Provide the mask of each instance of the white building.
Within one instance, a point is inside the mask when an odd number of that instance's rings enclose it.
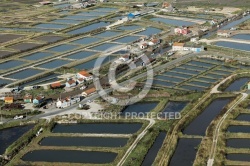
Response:
[[[56,103],[56,107],[59,108],[64,108],[68,107],[73,104],[80,102],[80,97],[76,97],[74,98],[70,98],[60,99],[62,100],[58,99],[58,101]]]
[[[83,78],[79,78],[75,81],[79,84],[85,83],[84,82],[85,80]]]
[[[70,80],[68,80],[65,85],[66,85],[66,87],[70,88],[76,86],[76,81],[72,79]]]
[[[151,39],[150,43],[149,41],[148,44],[150,46],[151,46],[155,45],[160,44],[160,40],[158,39]]]
[[[124,62],[128,61],[130,57],[129,55],[125,55],[121,57],[118,59]]]
[[[148,45],[147,43],[143,43],[141,44],[140,45],[140,49],[145,49],[149,46]]]
[[[177,42],[173,43],[172,48],[173,51],[182,51],[184,46],[184,43],[180,43]]]
[[[56,107],[59,108],[65,108],[71,105],[70,99],[66,98],[62,100],[57,99],[59,100],[56,102]]]
[[[90,75],[87,71],[83,70],[79,72],[79,74],[78,72],[76,76],[78,80],[79,79],[82,78],[87,81],[88,81],[93,79],[92,75]]]

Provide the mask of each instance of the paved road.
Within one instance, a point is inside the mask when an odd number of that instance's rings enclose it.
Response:
[[[78,107],[78,104],[86,104],[88,100],[94,100],[100,97],[100,95],[96,93],[84,99],[76,105],[73,105],[68,107],[64,109],[60,109],[53,111],[42,114],[36,115],[31,118],[31,120],[32,120],[49,117],[50,116],[54,116],[58,114],[59,113],[61,113],[69,111]],[[192,58],[198,55],[196,53],[192,53],[192,54],[187,55],[169,62],[160,66],[158,66],[154,68],[154,72],[160,71],[168,67],[170,67],[183,61],[187,59]],[[137,80],[141,78],[143,78],[147,76],[147,73],[142,73],[132,78],[132,80]],[[109,88],[104,90],[106,91],[104,92],[109,93],[113,91],[113,89],[111,88]],[[128,79],[127,81],[122,82],[122,85],[125,85],[129,83]]]
[[[89,101],[87,100],[94,100],[100,97],[100,95],[96,93],[84,99],[80,102],[79,103],[68,107],[64,109],[61,109],[51,110],[51,112],[47,112],[43,114],[36,115],[30,118],[30,120],[33,120],[55,116],[60,113],[61,114],[68,111],[75,109],[78,107],[78,104],[85,104]],[[162,65],[158,66],[153,69],[155,73],[156,72],[157,72],[172,66],[177,64],[181,62],[182,61],[195,57],[200,55],[204,55],[208,53],[205,52],[197,54],[198,53],[192,53],[179,58]],[[141,78],[143,78],[147,76],[147,73],[142,73],[132,78],[132,80],[137,80]],[[106,91],[104,92],[109,93],[113,91],[113,89],[111,88],[109,88],[104,90]],[[129,83],[129,80],[122,82],[121,85],[125,85]]]

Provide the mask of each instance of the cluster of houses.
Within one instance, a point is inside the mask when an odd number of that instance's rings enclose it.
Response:
[[[179,34],[186,35],[192,32],[190,31],[189,27],[185,26],[181,26],[174,29],[175,34]]]
[[[23,98],[23,102],[26,103],[33,103],[35,105],[41,104],[44,100],[44,96],[38,96],[35,98],[33,98],[33,96],[29,94],[26,94]],[[8,96],[4,98],[5,105],[6,104],[13,104],[14,102],[14,97],[12,96]]]
[[[56,107],[59,108],[65,108],[71,106],[73,104],[80,102],[81,98],[79,97],[70,97],[72,98],[67,97],[63,99],[58,99],[56,103]]]
[[[159,38],[153,37],[150,38],[146,36],[142,37],[141,36],[140,40],[135,43],[134,43],[136,47],[135,46],[136,50],[138,47],[140,51],[140,55],[143,55],[143,53],[148,52],[152,53],[154,49],[156,49],[161,42],[161,40]],[[132,58],[130,53],[128,54],[122,55],[119,59],[119,61],[125,62],[129,62]]]
[[[152,47],[153,47],[161,43],[161,40],[157,38],[153,37],[149,39],[147,37],[143,37],[145,38],[142,38],[140,43],[138,43],[139,48],[142,50],[146,49],[151,46]]]
[[[53,89],[65,87],[70,88],[74,87],[79,84],[83,84],[85,82],[90,81],[94,78],[93,77],[91,74],[84,70],[81,71],[76,74],[76,78],[75,79],[73,78],[67,78],[67,80],[65,84],[61,84],[60,82],[56,82],[50,85],[51,88]]]
[[[204,46],[195,44],[193,43],[186,43],[176,42],[174,43],[173,43],[172,47],[172,51],[188,51],[199,52],[204,51]]]

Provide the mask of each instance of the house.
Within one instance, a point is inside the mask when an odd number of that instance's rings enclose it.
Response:
[[[84,83],[85,79],[81,78],[79,78],[76,80],[77,84],[81,84]]]
[[[174,51],[182,51],[184,46],[184,43],[175,42],[174,44],[173,42],[172,49]]]
[[[147,43],[143,43],[141,44],[140,45],[140,49],[145,49],[149,46],[148,45]]]
[[[33,100],[33,104],[37,105],[42,103],[44,101],[44,97],[42,96],[38,96],[34,99]]]
[[[130,59],[130,55],[123,55],[123,56],[118,59],[125,62],[128,61]]]
[[[135,17],[139,17],[140,16],[140,12],[136,11],[133,13],[129,13],[127,17],[129,18],[127,19],[134,19]]]
[[[78,72],[76,76],[78,78],[76,79],[82,78],[86,80],[87,81],[92,80],[93,79],[92,75],[87,72],[88,71],[83,70],[79,72]]]
[[[61,87],[61,83],[59,82],[54,82],[56,83],[52,83],[50,86],[52,90],[53,89],[60,88]]]
[[[10,104],[14,102],[14,98],[12,97],[6,97],[4,98],[5,104]]]
[[[162,7],[163,9],[164,7],[164,10],[169,12],[173,11],[174,8],[173,7],[171,3],[167,2],[163,2]]]
[[[76,86],[76,81],[72,79],[71,79],[67,81],[65,85],[66,85],[66,87],[70,88]]]
[[[211,20],[210,23],[210,25],[214,25],[218,24],[218,21],[216,20]]]
[[[231,32],[228,30],[218,30],[217,32],[217,36],[224,37],[230,37],[231,36]]]
[[[59,108],[65,108],[71,105],[70,99],[68,98],[67,98],[60,100],[58,99],[57,103],[56,101],[56,107]]]
[[[25,103],[32,103],[33,96],[28,94],[29,95],[25,95],[23,99]]]
[[[82,96],[86,97],[95,92],[96,92],[96,89],[95,88],[91,88],[87,90],[86,89],[83,93],[82,91]]]
[[[80,97],[75,97],[70,99],[70,103],[71,105],[76,103],[80,102]]]
[[[181,27],[175,28],[174,30],[175,34],[179,34],[186,35],[189,33],[190,33],[189,27],[183,26]]]
[[[185,51],[189,51],[198,52],[204,51],[204,46],[200,45],[192,44],[185,43],[187,44],[184,44],[183,50]]]
[[[152,39],[150,40],[152,41],[148,42],[148,45],[151,46],[155,45],[160,44],[160,40],[158,39],[154,38]]]

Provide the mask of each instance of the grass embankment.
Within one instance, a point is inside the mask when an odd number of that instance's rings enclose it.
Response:
[[[25,110],[13,109],[15,110],[11,109],[10,111],[6,110],[1,110],[0,115],[1,115],[5,118],[13,118],[14,116],[27,115],[36,115],[41,113],[41,111],[37,110],[33,110],[35,111],[24,109]]]
[[[249,105],[250,100],[249,96],[248,98],[239,104],[234,110],[230,112],[221,127],[221,131],[220,136],[218,140],[216,157],[215,160],[215,164],[218,165],[238,165],[236,166],[243,165],[249,165],[249,162],[237,161],[226,160],[226,154],[235,153],[245,153],[250,154],[250,150],[246,148],[231,148],[226,146],[226,143],[227,139],[238,138],[249,138],[250,140],[250,133],[234,133],[236,132],[231,133],[227,131],[227,128],[231,125],[249,125],[250,127],[250,122],[248,121],[242,121],[234,120],[241,114],[248,114],[250,113],[248,108],[247,108]]]
[[[19,138],[13,143],[8,147],[3,155],[4,156],[5,156],[9,159],[11,159],[17,155],[19,151],[26,147],[35,137],[35,135],[40,128],[43,127],[43,121],[39,121],[34,127]],[[0,129],[4,129],[13,127],[22,125],[26,125],[35,124],[35,122],[29,122],[25,121],[23,122],[14,122],[6,123],[2,125],[0,125]],[[1,164],[5,164],[9,161],[1,159]]]
[[[206,164],[208,160],[212,145],[213,141],[213,137],[215,129],[217,125],[223,116],[227,111],[230,107],[232,107],[235,102],[239,99],[240,99],[241,95],[237,95],[237,98],[235,94],[228,94],[224,93],[226,94],[216,94],[217,97],[213,99],[224,97],[222,98],[235,98],[221,110],[219,115],[214,118],[213,120],[207,128],[206,131],[205,137],[203,138],[197,153],[196,155],[196,159],[194,163],[194,165],[206,165]],[[213,101],[212,99],[211,102]]]
[[[250,70],[249,73],[243,74],[238,74],[234,76],[228,80],[220,86],[219,86],[218,90],[220,91],[224,91],[228,86],[229,88],[229,85],[233,83],[235,81],[241,78],[245,77],[249,77],[250,79]],[[242,90],[248,89],[247,88],[247,83],[249,82],[246,82],[245,85],[240,88]]]
[[[151,128],[148,131],[148,132],[142,139],[136,147],[129,156],[124,165],[141,165],[147,153],[152,146],[156,138],[160,131],[164,131],[166,132],[168,131],[170,126],[174,125],[176,122],[176,120],[156,120],[156,124]],[[155,109],[150,112],[156,111],[154,112],[158,112],[157,107],[159,111],[162,111],[165,107],[167,105],[168,101],[188,101],[191,103],[198,99],[201,96],[198,94],[194,94],[196,95],[191,94],[187,94],[187,95],[174,96],[174,97],[164,101],[163,98],[161,101]],[[186,113],[192,108],[192,104],[188,104],[184,109],[182,112],[182,115]],[[159,150],[158,156],[162,156],[163,150]],[[157,157],[154,163],[158,163],[158,162],[160,158],[158,157]],[[162,148],[164,148],[164,145],[167,145],[163,144]]]
[[[189,110],[192,110],[198,102],[195,102],[189,105],[189,109],[186,114],[182,114],[182,117],[185,116],[185,118],[182,118],[180,123],[176,126],[178,121],[172,125],[167,135],[167,137],[165,140],[164,145],[161,151],[161,156],[159,156],[157,161],[159,162],[164,158],[167,163],[170,161],[171,157],[173,154],[177,145],[178,138],[183,136],[181,132],[182,128],[183,129],[200,114],[201,114],[204,109],[215,99],[219,97],[231,97],[234,95],[226,94],[219,94],[212,95],[210,96],[206,94],[207,98],[202,104],[198,105],[198,107],[194,110],[192,112]],[[174,132],[173,138],[170,146],[167,141],[168,140],[169,140],[171,135]],[[174,129],[172,128],[177,127],[175,131],[172,130]],[[201,98],[197,100],[196,101],[202,100],[201,99]],[[206,135],[208,135],[208,131],[207,130]],[[167,151],[166,153],[166,149],[170,149]]]
[[[43,138],[51,136],[56,136],[61,137],[59,136],[78,137],[84,137],[84,136],[80,134],[64,133],[52,133],[51,131],[56,124],[54,120],[49,123],[45,129],[44,127],[44,132],[35,139],[17,155],[13,161],[11,161],[11,164],[16,164],[14,163],[23,164],[40,165],[49,164],[46,162],[26,162],[21,160],[22,156],[23,156],[28,152],[35,150],[45,149],[50,150],[70,150],[91,151],[113,152],[118,153],[118,155],[115,160],[115,161],[109,164],[104,164],[107,165],[116,165],[120,160],[123,156],[128,148],[129,148],[136,138],[138,134],[142,132],[144,129],[149,123],[148,121],[137,119],[129,120],[131,119],[124,119],[118,120],[120,119],[108,120],[96,120],[76,119],[72,118],[71,120],[77,120],[78,123],[141,123],[143,124],[141,128],[136,133],[132,134],[129,138],[130,138],[127,144],[123,147],[118,147],[114,148],[108,147],[100,147],[74,146],[67,147],[49,146],[40,146],[39,143]],[[59,163],[52,163],[55,165],[69,165],[69,163],[63,163],[57,162]],[[122,137],[128,138],[128,134],[123,136],[121,134],[121,138]],[[57,116],[56,120],[61,120],[60,116]],[[75,165],[81,165],[76,163]]]

